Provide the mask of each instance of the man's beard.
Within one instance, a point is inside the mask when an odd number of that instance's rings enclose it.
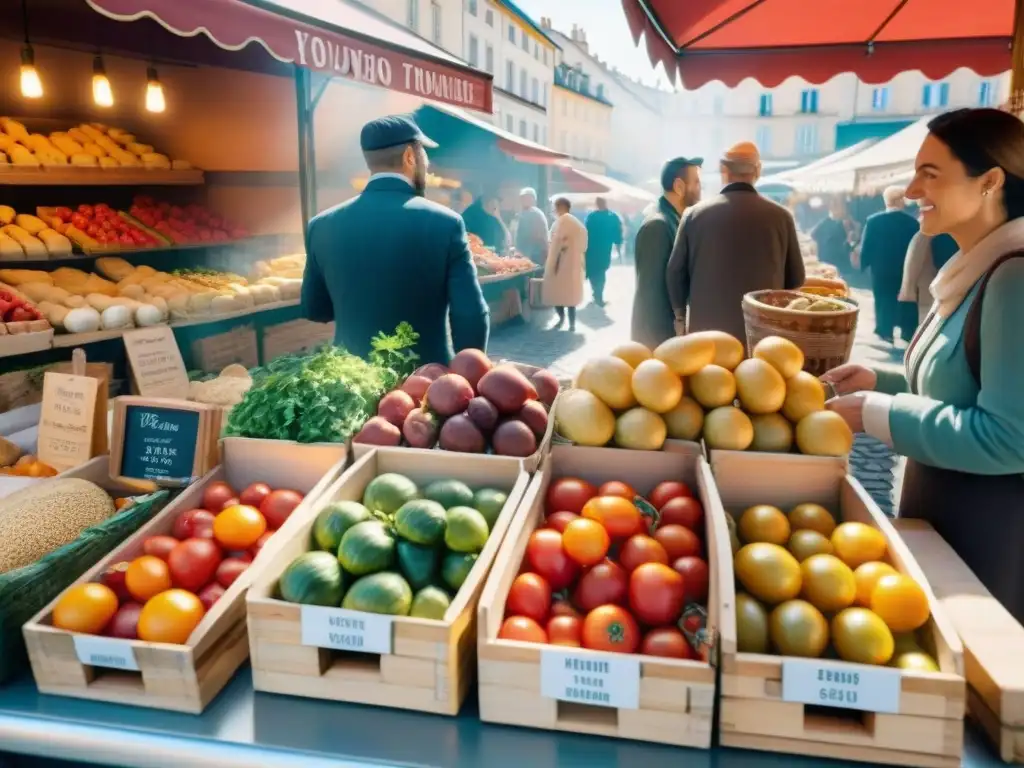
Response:
[[[686,192],[684,196],[684,200],[686,207],[690,207],[700,202],[701,196],[699,190],[694,192]]]
[[[416,196],[425,197],[427,185],[426,180],[426,168],[417,162],[414,172],[413,186]]]

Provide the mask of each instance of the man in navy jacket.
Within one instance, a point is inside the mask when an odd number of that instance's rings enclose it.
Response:
[[[399,323],[407,320],[420,335],[416,350],[422,363],[449,363],[455,351],[466,348],[486,349],[489,330],[489,315],[469,249],[465,225],[459,214],[424,198],[428,162],[425,149],[437,147],[409,118],[393,116],[372,121],[363,127],[360,142],[371,176],[362,194],[311,219],[306,233],[307,259],[302,288],[302,310],[305,317],[318,322],[336,321],[335,343],[364,358],[371,350],[370,340],[379,332],[392,333]]]

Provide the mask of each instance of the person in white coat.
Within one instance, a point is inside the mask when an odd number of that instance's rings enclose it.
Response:
[[[569,332],[575,332],[576,307],[583,302],[585,259],[588,238],[586,226],[570,213],[571,203],[567,198],[558,198],[555,202],[556,219],[550,230],[549,245],[544,274],[542,297],[545,305],[554,307],[559,319],[555,329],[563,328],[568,314]]]

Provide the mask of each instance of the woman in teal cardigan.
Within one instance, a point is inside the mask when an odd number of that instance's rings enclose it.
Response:
[[[927,519],[1017,620],[1024,620],[1024,345],[1024,257],[1024,216],[1024,123],[1008,113],[990,109],[962,109],[935,117],[916,159],[916,174],[906,193],[921,206],[921,231],[929,235],[949,233],[961,249],[939,272],[930,289],[936,303],[906,351],[906,376],[883,375],[858,364],[847,364],[823,375],[839,395],[827,407],[843,416],[852,429],[879,438],[908,459],[899,515]]]

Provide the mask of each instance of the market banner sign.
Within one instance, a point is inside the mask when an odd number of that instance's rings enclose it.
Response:
[[[371,85],[490,114],[493,96],[491,76],[472,68],[410,32],[343,0],[144,0],[86,0],[94,10],[113,19],[127,22],[149,17],[176,35],[189,38],[203,33],[224,50],[240,50],[253,42],[260,44],[277,60]]]

